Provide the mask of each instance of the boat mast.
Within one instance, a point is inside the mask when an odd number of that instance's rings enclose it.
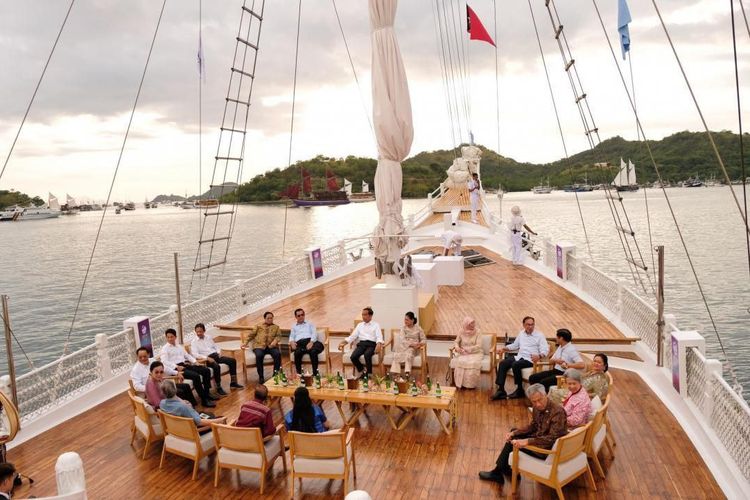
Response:
[[[183,321],[181,303],[181,295],[179,274],[178,257],[178,253],[174,251],[174,265],[175,273],[176,295],[177,314],[178,328],[178,340],[179,344],[183,344]]]
[[[11,381],[12,400],[14,405],[18,408],[18,402],[15,369],[14,360],[12,352],[12,346],[10,320],[8,302],[8,295],[1,295],[0,300],[2,303],[2,311],[4,327],[6,348],[9,374]]]
[[[663,343],[664,327],[665,323],[664,318],[664,246],[659,244],[656,248],[658,259],[658,269],[657,292],[656,296],[657,304],[657,366],[662,367],[663,365]]]

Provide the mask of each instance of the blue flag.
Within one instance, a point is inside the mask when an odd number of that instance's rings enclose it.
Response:
[[[626,58],[626,54],[630,49],[630,43],[629,24],[632,20],[626,0],[618,0],[618,30],[620,37],[620,41],[623,59],[624,61]]]

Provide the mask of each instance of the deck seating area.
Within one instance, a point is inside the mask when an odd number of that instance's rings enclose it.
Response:
[[[602,315],[573,294],[526,267],[515,266],[497,254],[483,247],[472,247],[496,262],[496,264],[466,269],[464,285],[459,287],[441,286],[438,300],[435,305],[435,321],[427,337],[437,339],[453,339],[461,327],[461,322],[466,315],[473,315],[481,332],[496,332],[502,337],[506,332],[512,337],[522,328],[521,321],[525,315],[535,316],[538,330],[544,332],[549,340],[554,340],[556,329],[564,327],[573,332],[574,341],[580,342],[584,339],[599,342],[628,342],[629,340]],[[370,301],[370,288],[377,282],[371,267],[353,274],[279,301],[265,308],[275,313],[276,323],[287,329],[294,321],[293,312],[298,306],[308,311],[308,320],[317,326],[326,325],[333,336],[349,334],[353,327],[352,320]],[[262,310],[225,325],[228,329],[226,335],[240,335],[231,331],[250,328],[262,322]],[[379,312],[375,311],[374,320],[378,319]],[[436,251],[440,249],[427,248]]]
[[[365,410],[354,423],[352,442],[356,452],[356,479],[351,475],[349,488],[365,489],[375,498],[496,498],[510,492],[510,482],[503,487],[478,480],[477,472],[492,466],[500,448],[503,433],[512,425],[529,419],[528,402],[518,400],[489,403],[488,398],[493,388],[491,376],[483,375],[479,389],[458,392],[457,425],[451,436],[444,433],[432,414],[417,414],[410,425],[399,431],[394,431],[381,410]],[[179,456],[170,456],[159,471],[161,443],[152,446],[143,459],[143,438],[137,436],[132,447],[130,428],[134,420],[127,394],[123,394],[10,451],[9,458],[23,473],[35,478],[36,482],[31,490],[17,492],[16,496],[52,494],[55,490],[54,463],[59,450],[75,450],[81,455],[86,471],[89,498],[117,498],[125,491],[130,497],[151,498],[257,498],[260,490],[260,478],[257,471],[226,472],[220,475],[218,486],[214,488],[216,453],[197,462],[196,481],[192,481],[193,461]],[[596,493],[582,475],[563,488],[566,498],[724,498],[722,493],[697,452],[675,420],[649,388],[635,373],[615,369],[614,377],[618,385],[608,409],[608,419],[617,434],[616,459],[607,453],[599,453],[604,479],[594,464]],[[276,460],[265,479],[264,498],[288,498],[293,485],[280,460]],[[296,485],[295,497],[312,499],[343,495],[343,482],[320,479],[304,479],[302,490]],[[240,404],[252,396],[252,386],[247,387],[219,400],[215,413],[233,419],[238,415]],[[518,498],[556,498],[555,490],[524,477],[518,485]],[[433,380],[441,380],[447,369],[447,358],[429,358],[429,373]],[[334,429],[344,424],[332,401],[322,404]],[[334,354],[333,370],[341,370],[340,357]],[[282,413],[274,407],[274,420],[281,423]],[[283,411],[291,409],[289,400],[282,400]],[[91,444],[80,448],[84,435]],[[92,428],[97,438],[91,442]]]

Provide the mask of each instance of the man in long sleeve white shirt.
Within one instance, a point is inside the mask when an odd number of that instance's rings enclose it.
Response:
[[[477,172],[472,174],[472,179],[467,182],[467,188],[469,192],[471,208],[471,223],[478,223],[477,217],[477,213],[480,197],[480,184]]]
[[[364,371],[364,366],[359,358],[364,357],[366,368],[366,374],[372,375],[372,358],[376,351],[379,355],[382,351],[383,339],[381,328],[378,323],[372,321],[373,311],[371,307],[367,307],[362,310],[362,322],[357,325],[350,336],[345,339],[345,344],[351,344],[358,339],[357,346],[351,354],[351,359],[354,366],[361,375]]]
[[[294,353],[295,368],[298,374],[302,374],[302,360],[304,355],[309,355],[313,370],[313,374],[318,374],[318,356],[326,347],[318,340],[315,325],[305,320],[306,316],[304,309],[298,308],[294,312],[296,323],[291,327],[289,341],[290,351]]]
[[[145,388],[150,372],[149,368],[150,364],[149,351],[144,347],[139,347],[136,352],[137,360],[130,372],[130,379],[136,392],[145,393],[146,388]]]
[[[220,363],[226,364],[229,368],[230,378],[230,388],[243,388],[243,386],[237,383],[236,365],[237,363],[235,359],[230,357],[220,355],[219,350],[211,335],[207,334],[203,323],[197,323],[194,328],[196,334],[196,338],[191,344],[191,352],[199,360],[205,359],[208,367],[212,370],[218,394],[223,395],[227,394],[223,389],[221,385],[221,372]]]
[[[173,328],[169,328],[165,332],[167,342],[162,348],[160,352],[160,359],[163,364],[167,375],[173,375],[177,373],[182,373],[185,378],[192,380],[194,387],[201,398],[203,407],[214,407],[215,405],[209,392],[211,385],[211,371],[209,368],[195,364],[197,361],[194,357],[187,353],[182,345],[176,344],[176,332]]]
[[[522,370],[531,366],[537,361],[548,354],[549,348],[545,337],[542,333],[535,330],[535,321],[533,317],[528,316],[523,319],[523,329],[517,336],[513,343],[499,348],[497,352],[519,351],[514,357],[509,357],[503,360],[498,366],[496,382],[498,389],[492,397],[492,400],[521,398],[525,396],[523,389]],[[512,369],[517,388],[509,397],[504,390],[507,372]]]

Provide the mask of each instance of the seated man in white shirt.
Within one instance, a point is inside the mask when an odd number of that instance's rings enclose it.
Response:
[[[243,388],[243,386],[237,383],[236,360],[230,357],[220,355],[218,347],[210,334],[206,334],[205,325],[202,323],[197,323],[194,328],[197,337],[191,344],[191,352],[197,359],[206,361],[208,367],[212,370],[218,394],[223,395],[227,394],[223,389],[221,385],[221,372],[220,363],[226,364],[229,368],[230,378],[230,388]]]
[[[529,378],[529,384],[541,383],[547,392],[552,386],[557,384],[557,376],[562,376],[566,370],[570,368],[578,370],[584,369],[585,365],[583,359],[572,342],[572,333],[567,329],[557,329],[556,335],[556,339],[558,347],[550,359],[552,365],[552,369],[532,374]]]
[[[146,389],[145,388],[150,373],[149,368],[151,362],[148,349],[144,347],[139,347],[136,352],[137,361],[132,368],[130,374],[130,380],[134,388],[137,393],[145,394]]]
[[[532,367],[534,363],[549,353],[549,347],[543,334],[535,330],[535,321],[533,317],[528,316],[523,319],[523,329],[511,344],[498,348],[499,353],[518,351],[515,356],[507,357],[498,365],[496,381],[498,388],[491,400],[524,398],[525,394],[523,388],[522,369]],[[504,390],[507,372],[512,369],[517,388],[509,397]]]
[[[293,352],[295,365],[296,370],[298,374],[302,374],[302,362],[303,356],[308,355],[312,364],[313,374],[318,374],[318,355],[325,350],[324,344],[318,340],[315,325],[307,321],[305,311],[298,307],[294,312],[296,323],[291,326],[289,341],[290,352]]]
[[[176,330],[170,328],[165,331],[167,342],[162,348],[160,352],[160,357],[161,361],[164,365],[165,371],[168,376],[176,375],[179,371],[186,378],[192,381],[195,389],[201,399],[202,405],[206,407],[212,407],[216,405],[212,403],[213,398],[209,393],[211,385],[211,370],[207,367],[198,365],[196,358],[186,352],[183,346],[176,343]]]
[[[383,337],[381,329],[378,323],[372,321],[373,313],[372,308],[368,306],[362,310],[362,322],[357,325],[350,336],[346,338],[342,345],[347,344],[351,345],[358,340],[357,345],[351,354],[351,359],[354,366],[361,376],[365,374],[372,375],[372,358],[375,353],[381,354],[383,345]],[[364,357],[366,367],[366,371],[360,359]]]

